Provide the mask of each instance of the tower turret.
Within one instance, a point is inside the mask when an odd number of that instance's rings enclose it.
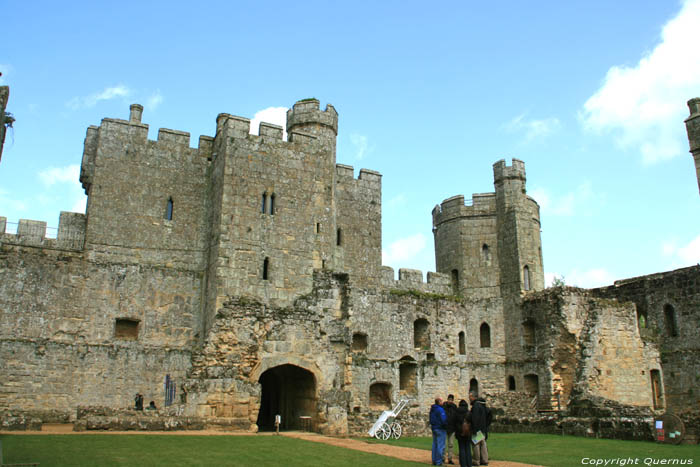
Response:
[[[541,249],[539,205],[526,194],[525,186],[526,178],[524,162],[514,158],[511,166],[507,166],[505,160],[498,161],[493,166],[496,200],[498,243],[501,289],[503,296],[523,290],[540,290],[544,288],[544,277]]]
[[[287,133],[291,135],[290,140],[293,140],[293,132],[300,132],[310,134],[316,137],[325,144],[332,146],[333,152],[333,163],[335,163],[335,154],[336,140],[338,129],[338,114],[334,107],[330,104],[327,105],[324,111],[320,111],[320,101],[314,98],[297,101],[292,108],[287,111]]]
[[[690,112],[690,116],[685,121],[688,137],[690,149],[694,159],[699,189],[700,191],[700,98],[693,98],[687,102]]]

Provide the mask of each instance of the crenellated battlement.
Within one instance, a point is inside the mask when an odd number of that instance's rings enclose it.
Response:
[[[7,244],[45,248],[78,251],[83,249],[85,240],[86,222],[85,214],[61,211],[58,230],[56,238],[47,238],[47,223],[43,221],[20,219],[18,224],[16,233],[7,233],[7,217],[0,217],[0,244]]]
[[[453,289],[451,280],[449,274],[433,272],[427,272],[427,281],[423,280],[423,272],[415,269],[399,268],[398,280],[394,279],[394,269],[388,266],[381,266],[381,285],[386,290],[417,291],[423,293],[428,293],[444,295],[453,295]]]
[[[352,180],[362,181],[369,184],[381,184],[381,180],[382,176],[379,172],[363,168],[360,171],[356,180],[354,177],[354,167],[349,165],[341,164],[336,164],[336,174],[340,182]]]
[[[496,210],[496,200],[495,193],[478,193],[472,195],[472,198],[465,200],[464,195],[457,195],[444,200],[440,205],[436,205],[432,211],[433,222],[433,226],[459,218],[495,216]]]
[[[497,184],[507,179],[518,179],[523,181],[523,184],[526,179],[525,166],[524,162],[513,157],[511,166],[507,166],[504,159],[499,160],[493,165],[494,183]]]
[[[293,106],[287,113],[287,132],[290,133],[296,128],[301,128],[303,131],[315,134],[322,132],[321,128],[326,128],[332,131],[333,136],[336,136],[338,132],[338,114],[334,107],[330,104],[327,105],[324,111],[320,110],[320,101],[312,97],[312,99],[304,99],[296,102]]]

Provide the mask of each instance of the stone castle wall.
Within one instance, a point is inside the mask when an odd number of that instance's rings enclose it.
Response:
[[[637,327],[637,313],[647,311],[649,326],[668,326],[666,304],[674,307],[676,332],[693,345],[700,338],[692,325],[697,307],[697,272],[676,272],[591,291],[570,288],[545,290],[540,235],[539,205],[525,193],[525,168],[521,160],[493,164],[495,193],[473,195],[473,202],[465,204],[463,196],[452,197],[432,210],[438,273],[400,269],[396,280],[393,269],[381,266],[381,174],[336,164],[337,111],[329,104],[323,111],[316,99],[298,101],[287,114],[288,141],[283,140],[283,127],[261,122],[258,135],[250,135],[250,119],[220,113],[214,137],[200,136],[198,148],[190,148],[189,133],[161,128],[157,141],[149,141],[139,105],[132,105],[130,120],[105,119],[87,131],[80,178],[88,196],[87,215],[62,212],[57,239],[46,238],[44,222],[21,220],[16,235],[4,234],[6,219],[0,217],[0,369],[7,378],[0,382],[0,412],[13,408],[74,421],[79,406],[107,414],[130,407],[135,391],[163,407],[165,375],[176,381],[179,406],[171,411],[189,419],[177,425],[207,424],[245,430],[268,428],[273,413],[283,413],[284,428],[300,428],[305,416],[318,432],[343,434],[367,431],[380,412],[406,397],[410,402],[403,415],[408,433],[425,432],[425,410],[435,397],[452,393],[463,399],[471,389],[508,401],[534,400],[532,407],[550,408],[557,391],[564,403],[583,395],[637,407],[654,405],[649,372],[663,373],[669,407],[696,403],[691,389],[699,355],[676,340],[661,343]],[[106,419],[81,422],[80,426],[113,426]]]
[[[700,329],[700,267],[694,266],[673,271],[619,281],[612,286],[594,290],[597,295],[634,303],[636,307],[637,326],[646,345],[657,347],[661,357],[663,382],[665,403],[668,408],[675,411],[681,411],[690,407],[697,409],[700,405]]]

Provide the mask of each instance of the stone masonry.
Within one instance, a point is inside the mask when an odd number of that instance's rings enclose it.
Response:
[[[57,239],[46,238],[46,223],[21,219],[16,234],[5,233],[6,219],[0,217],[0,373],[0,425],[6,428],[36,427],[49,422],[72,422],[76,429],[215,428],[248,431],[271,430],[275,414],[282,415],[282,429],[307,429],[338,435],[365,433],[380,413],[404,398],[411,400],[401,417],[405,432],[425,433],[427,408],[435,395],[465,397],[470,389],[489,396],[503,417],[578,407],[593,400],[625,410],[682,410],[697,408],[698,340],[698,267],[620,282],[608,288],[585,290],[568,287],[545,289],[538,203],[527,195],[524,162],[500,160],[493,165],[494,192],[450,197],[432,211],[437,273],[400,269],[396,280],[392,269],[381,265],[381,173],[335,163],[338,112],[329,104],[322,110],[316,98],[297,101],[287,115],[287,141],[281,127],[261,122],[258,135],[250,135],[250,119],[219,113],[214,136],[201,136],[193,149],[187,132],[160,128],[157,141],[148,140],[148,125],[142,122],[143,107],[132,104],[129,120],[107,118],[87,129],[80,178],[88,198],[86,214],[61,212]],[[131,411],[136,391],[161,408],[159,421]],[[691,105],[691,117],[686,122],[693,150],[697,105]],[[503,418],[498,427],[513,430],[512,420]]]

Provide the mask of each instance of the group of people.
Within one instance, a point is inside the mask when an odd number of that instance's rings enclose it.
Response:
[[[491,410],[487,407],[484,399],[479,397],[473,391],[469,395],[470,405],[463,398],[456,406],[454,402],[454,395],[450,394],[445,402],[438,396],[430,410],[430,423],[433,437],[432,452],[432,465],[453,464],[453,439],[457,440],[459,451],[459,459],[460,467],[475,467],[481,465],[488,465],[488,453],[487,446],[488,430],[492,417]]]

